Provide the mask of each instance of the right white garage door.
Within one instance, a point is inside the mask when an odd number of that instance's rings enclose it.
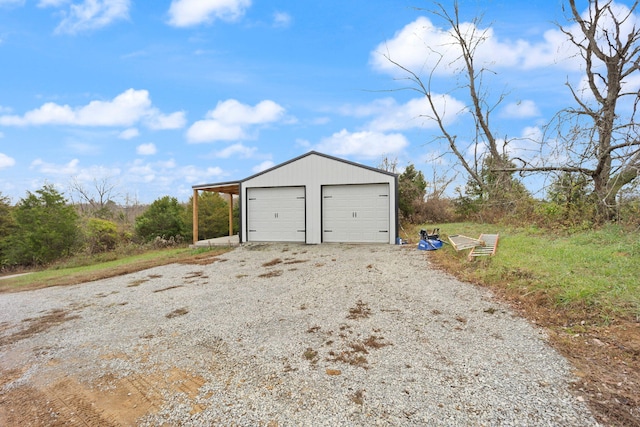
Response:
[[[324,186],[322,190],[322,206],[323,242],[385,243],[389,243],[389,205],[390,201],[388,184],[365,184],[357,185]]]

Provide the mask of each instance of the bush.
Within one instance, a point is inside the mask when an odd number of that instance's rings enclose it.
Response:
[[[14,210],[15,230],[6,238],[5,251],[6,263],[10,265],[34,265],[50,263],[55,260],[72,254],[79,244],[80,230],[78,226],[78,216],[73,206],[68,205],[62,194],[50,185],[46,185],[34,194],[29,192],[26,198],[22,199],[16,206]]]
[[[4,266],[6,262],[4,253],[7,240],[14,231],[15,229],[15,223],[12,214],[12,207],[10,206],[9,199],[0,193],[0,268]]]
[[[114,250],[118,243],[119,238],[118,233],[117,226],[114,222],[97,218],[90,218],[86,224],[86,236],[88,249],[91,254],[99,253]]]
[[[144,242],[149,242],[159,236],[164,238],[184,236],[187,231],[186,226],[184,221],[185,211],[184,207],[180,204],[175,197],[165,196],[154,201],[144,213],[135,220],[135,229],[137,236],[141,238]]]

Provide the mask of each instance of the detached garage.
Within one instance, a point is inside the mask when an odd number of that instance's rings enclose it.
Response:
[[[230,201],[237,194],[240,205],[239,242],[303,242],[309,244],[317,244],[325,242],[356,243],[395,243],[397,234],[397,175],[313,151],[240,181],[193,186],[195,201],[199,191],[212,191],[230,194]],[[194,236],[197,236],[197,205],[194,211]]]

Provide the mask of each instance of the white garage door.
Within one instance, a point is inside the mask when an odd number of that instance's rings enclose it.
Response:
[[[305,187],[275,187],[273,188],[251,188],[247,189],[248,241],[270,241],[293,242],[305,242]]]
[[[324,186],[322,192],[323,242],[353,242],[372,243],[376,242],[389,243],[389,202],[389,184],[367,184],[360,185]]]

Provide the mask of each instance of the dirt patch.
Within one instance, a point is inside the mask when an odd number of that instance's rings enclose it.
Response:
[[[55,309],[40,317],[26,319],[22,322],[27,324],[26,328],[5,337],[0,338],[0,346],[5,345],[9,345],[37,334],[67,321],[79,318],[81,316],[71,315],[68,311],[60,309]]]
[[[572,333],[563,328],[555,328],[551,336],[551,341],[572,364],[579,379],[574,387],[579,393],[588,396],[588,402],[602,423],[607,425],[628,426],[640,426],[640,396],[638,392],[640,385],[640,336],[638,325],[630,322],[619,322],[618,324],[605,327],[580,328]]]
[[[190,401],[194,400],[205,381],[202,377],[190,374],[178,368],[173,368],[165,372],[155,372],[145,375],[135,374],[120,379],[107,374],[93,384],[86,384],[75,378],[52,378],[40,385],[20,386],[12,387],[0,396],[0,425],[13,426],[27,425],[36,427],[51,426],[112,426],[135,425],[139,419],[145,415],[157,412],[164,402],[166,393],[185,393]],[[192,403],[192,413],[200,412],[205,409],[201,404]],[[12,373],[2,372],[2,378]],[[15,372],[11,378],[16,378]]]
[[[181,309],[177,309],[165,315],[165,317],[170,319],[173,318],[185,315],[186,314],[189,312],[187,308],[179,308]]]
[[[257,277],[264,278],[271,278],[280,276],[284,273],[283,272],[282,270],[273,270],[266,273],[261,274]]]
[[[274,266],[283,262],[280,258],[277,258],[270,261],[266,262],[262,264],[262,267],[269,267]]]
[[[214,255],[204,255],[200,256],[195,256],[189,259],[178,262],[181,264],[188,265],[207,265],[212,264],[216,262],[223,262],[228,260],[217,257]]]
[[[173,289],[180,288],[184,286],[185,285],[174,285],[163,288],[152,291],[155,293],[158,293],[166,291]]]
[[[359,300],[358,300],[353,308],[349,309],[349,315],[347,315],[347,319],[357,319],[366,318],[371,315],[371,311],[367,304]]]

